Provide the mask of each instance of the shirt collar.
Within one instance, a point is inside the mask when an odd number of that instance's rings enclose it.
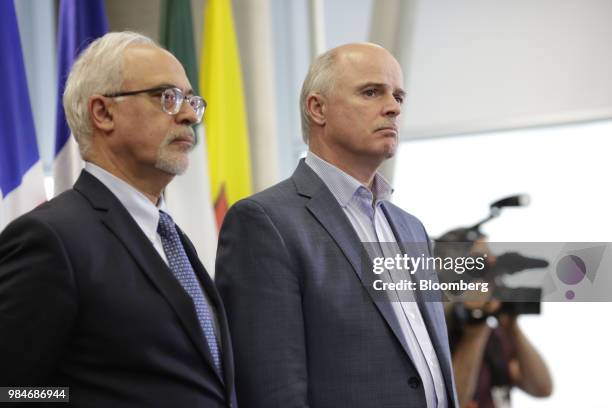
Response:
[[[142,193],[131,185],[100,167],[90,162],[85,162],[85,170],[94,176],[101,182],[114,194],[143,231],[147,237],[151,238],[155,236],[158,227],[160,210],[166,211],[166,206],[163,194],[156,206]]]
[[[376,203],[386,200],[389,200],[393,190],[389,183],[381,174],[377,172],[374,177],[371,191],[364,185],[356,179],[335,166],[322,159],[309,150],[304,162],[320,177],[332,193],[342,207],[346,207],[348,204],[359,191],[369,191],[376,199]]]

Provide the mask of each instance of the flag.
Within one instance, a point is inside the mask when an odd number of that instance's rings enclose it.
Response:
[[[203,263],[210,274],[214,276],[214,267],[217,243],[217,235],[209,184],[206,147],[202,124],[195,129],[198,141],[190,156],[190,164],[186,173],[175,178],[167,187],[164,195],[169,210],[177,224],[184,230],[194,244]],[[191,0],[162,0],[161,8],[160,43],[174,55],[183,65],[195,95],[199,93],[197,61],[193,34],[191,4]]]
[[[80,51],[86,48],[93,40],[104,35],[109,30],[103,0],[61,0],[58,25],[58,84],[55,147],[54,176],[55,195],[60,193],[72,187],[83,165],[76,142],[71,135],[65,116],[62,100],[66,80],[73,64]]]
[[[239,55],[230,0],[208,0],[205,11],[203,42],[200,67],[200,84],[202,95],[208,103],[206,118],[207,145],[209,161],[211,191],[214,203],[217,225],[220,226],[228,207],[238,200],[252,194],[250,153]]]
[[[22,50],[30,99],[41,161],[43,165],[43,173],[47,176],[52,172],[55,123],[56,105],[52,101],[57,100],[56,45],[56,16],[57,12],[54,2],[34,0],[19,0],[14,2],[19,29]],[[47,178],[51,182],[53,177],[45,177],[45,187],[47,187]],[[47,190],[47,199],[51,192]]]
[[[16,15],[13,1],[0,1],[0,54],[3,60],[0,66],[0,77],[4,80],[2,97],[0,99],[0,231],[13,219],[30,210],[45,200],[42,164],[38,152],[33,116],[30,103]]]

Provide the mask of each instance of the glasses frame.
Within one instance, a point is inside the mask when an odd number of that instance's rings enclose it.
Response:
[[[158,86],[151,88],[132,91],[118,92],[103,94],[104,97],[113,98],[136,95],[144,93],[153,94],[160,92],[160,100],[162,111],[167,114],[173,116],[178,115],[183,104],[186,100],[193,110],[191,103],[193,98],[199,98],[203,104],[202,115],[200,116],[195,124],[199,124],[202,120],[207,107],[207,103],[205,99],[200,96],[194,95],[186,96],[179,88],[172,86]],[[163,92],[171,88],[178,96],[182,96],[182,100],[177,111],[174,113],[167,111],[163,102]],[[194,112],[198,113],[194,108]]]

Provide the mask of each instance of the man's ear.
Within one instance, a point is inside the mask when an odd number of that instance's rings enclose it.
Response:
[[[310,120],[318,125],[323,126],[326,122],[326,100],[324,96],[317,93],[313,93],[308,96],[306,101],[306,105],[310,118]]]
[[[111,132],[114,128],[114,121],[112,112],[109,109],[109,103],[110,99],[99,95],[93,95],[88,102],[88,107],[93,127],[101,130],[104,132]]]

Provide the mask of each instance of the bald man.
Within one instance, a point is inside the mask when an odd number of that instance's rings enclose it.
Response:
[[[300,102],[303,136],[310,150],[291,178],[234,205],[228,213],[221,229],[217,262],[216,282],[225,304],[234,341],[238,402],[254,408],[291,407],[333,408],[428,407],[457,407],[445,324],[441,304],[432,302],[400,301],[396,293],[376,294],[371,291],[371,271],[367,271],[363,260],[370,243],[420,243],[429,252],[429,239],[420,221],[388,202],[392,191],[391,186],[377,171],[383,162],[394,155],[398,144],[399,117],[405,96],[401,66],[387,50],[374,44],[350,44],[327,51],[314,61],[303,84]]]
[[[186,170],[195,140],[193,126],[202,120],[206,103],[194,94],[182,65],[173,55],[138,33],[110,33],[94,41],[77,59],[67,81],[63,100],[67,118],[86,166],[73,188],[11,223],[0,235],[0,386],[68,386],[70,407],[130,408],[137,407],[235,407],[232,352],[225,312],[213,282],[198,258],[192,243],[171,220],[161,195],[169,181]]]

